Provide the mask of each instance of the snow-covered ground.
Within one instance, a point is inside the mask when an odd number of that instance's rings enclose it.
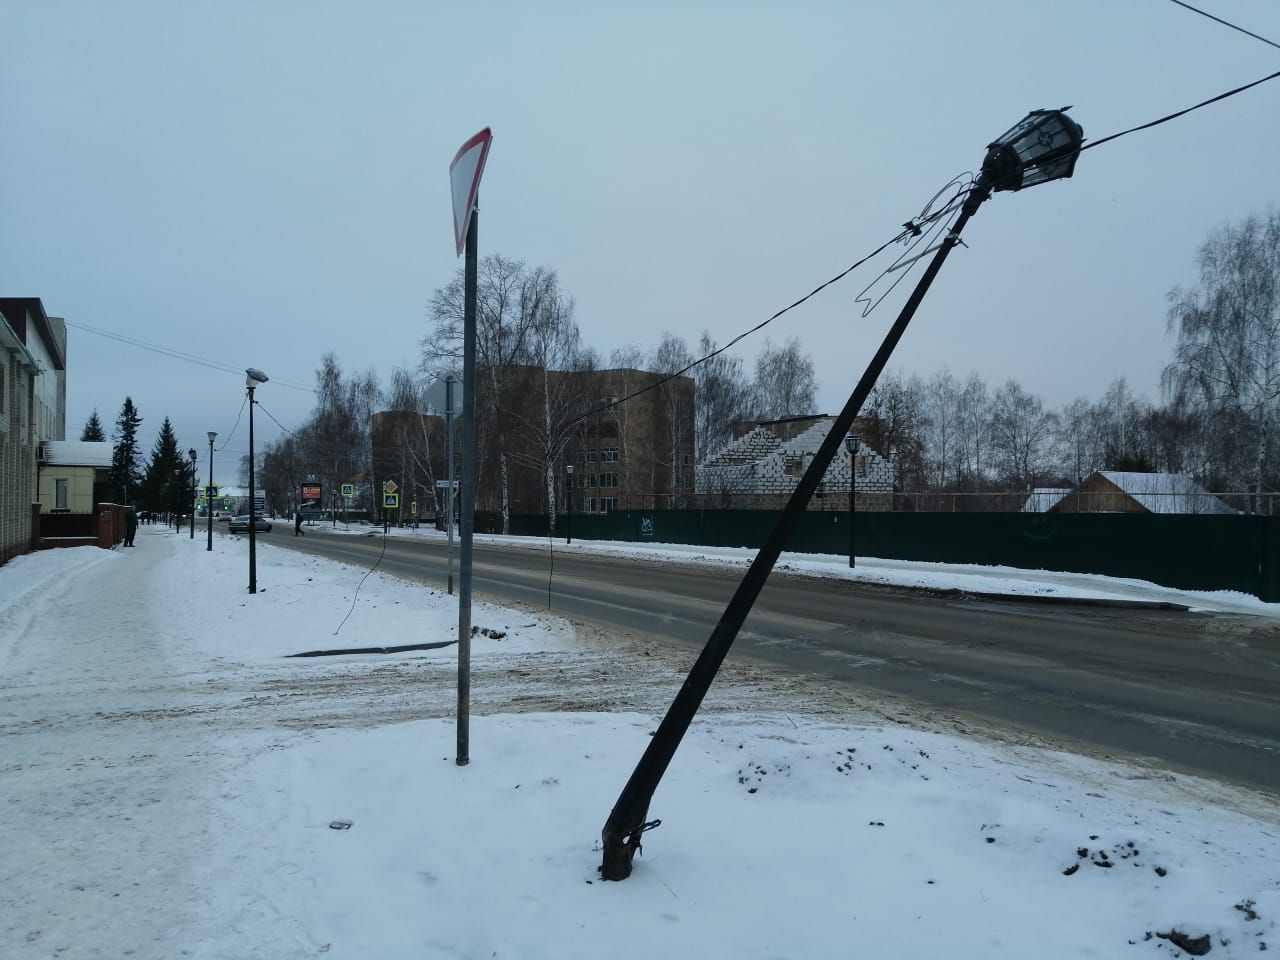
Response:
[[[417,585],[259,544],[259,595],[247,596],[244,540],[219,535],[210,554],[202,542],[144,525],[135,550],[58,549],[0,566],[0,802],[7,828],[0,864],[0,957],[274,958],[869,957],[1172,957],[1186,950],[1160,934],[1207,938],[1211,956],[1242,957],[1280,948],[1280,817],[1270,799],[1212,783],[1077,758],[1006,739],[958,735],[947,718],[868,697],[856,711],[830,686],[730,660],[671,766],[649,812],[661,820],[628,882],[604,884],[597,876],[601,825],[687,666],[687,654],[578,636],[560,622],[496,607],[476,607],[470,766],[455,765],[455,646],[404,654],[289,658],[302,650],[450,641],[457,621],[451,598]]]

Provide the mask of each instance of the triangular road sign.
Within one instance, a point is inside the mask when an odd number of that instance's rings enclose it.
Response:
[[[450,176],[456,247],[457,254],[462,255],[479,185],[492,138],[490,128],[486,127],[462,145],[450,166]]]

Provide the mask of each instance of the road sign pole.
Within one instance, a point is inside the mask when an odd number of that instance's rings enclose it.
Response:
[[[492,137],[488,127],[462,145],[449,167],[456,253],[462,254],[465,247],[464,286],[464,346],[460,514],[460,556],[458,610],[458,683],[457,766],[469,764],[469,713],[472,565],[472,539],[474,519],[475,453],[475,380],[478,223],[478,189]]]
[[[454,381],[453,373],[446,376],[446,475],[447,481],[446,506],[447,548],[447,585],[449,596],[454,594],[453,563],[454,515],[454,464],[453,449]]]
[[[458,692],[457,765],[469,764],[469,711],[473,525],[475,448],[475,415],[474,390],[475,382],[478,210],[472,210],[466,238],[464,277],[464,348],[461,479],[460,552],[458,618]]]

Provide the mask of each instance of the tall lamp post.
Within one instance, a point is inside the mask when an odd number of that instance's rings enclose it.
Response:
[[[652,796],[748,614],[789,538],[910,321],[966,224],[994,191],[1012,191],[1072,175],[1083,140],[1082,129],[1061,110],[1033,112],[988,146],[980,174],[968,191],[959,214],[846,403],[838,415],[741,582],[619,796],[603,828],[601,876],[607,880],[623,880],[631,874],[633,856],[640,847],[643,833],[658,823],[646,820]]]
[[[854,532],[855,510],[855,489],[856,459],[860,446],[860,438],[851,433],[845,436],[845,446],[849,455],[850,465],[849,504],[849,568],[855,568],[855,537]]]
[[[174,474],[173,495],[170,499],[171,506],[170,517],[168,525],[180,534],[181,522],[181,510],[186,497],[187,470],[184,462],[183,466],[174,468]]]
[[[214,443],[218,434],[212,430],[207,433],[209,448],[209,481],[206,490],[206,498],[207,532],[208,536],[207,545],[207,551],[212,551],[213,539],[212,499],[210,493],[214,485],[213,466]]]
[[[245,383],[248,394],[249,414],[249,495],[249,583],[248,590],[250,594],[257,594],[256,576],[256,524],[254,426],[253,412],[255,403],[254,392],[257,386],[268,381],[268,375],[254,368],[247,368]]]
[[[194,447],[189,449],[188,453],[190,460],[191,486],[191,496],[190,503],[191,511],[189,533],[189,539],[194,539],[195,516],[196,511],[197,491],[197,473],[196,466],[198,454]]]
[[[570,463],[565,468],[567,477],[566,486],[567,501],[566,522],[566,544],[571,544],[571,522],[573,503],[573,477],[575,469],[574,464]]]

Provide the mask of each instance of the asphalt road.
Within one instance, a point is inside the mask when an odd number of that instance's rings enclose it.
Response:
[[[1159,770],[1194,773],[1280,793],[1280,631],[1262,619],[1156,610],[984,600],[869,587],[774,573],[729,656],[752,657],[791,671],[821,674],[848,686],[851,699],[864,689],[900,696],[923,706],[1049,739],[1069,749],[1147,762]],[[743,571],[556,551],[549,598],[546,542],[540,550],[476,543],[473,592],[481,598],[540,609],[637,638],[661,638],[701,649]],[[380,570],[443,587],[447,578],[443,540],[389,539]],[[291,525],[281,525],[263,538],[276,545],[368,566],[383,552],[382,538],[313,534],[295,539]]]

